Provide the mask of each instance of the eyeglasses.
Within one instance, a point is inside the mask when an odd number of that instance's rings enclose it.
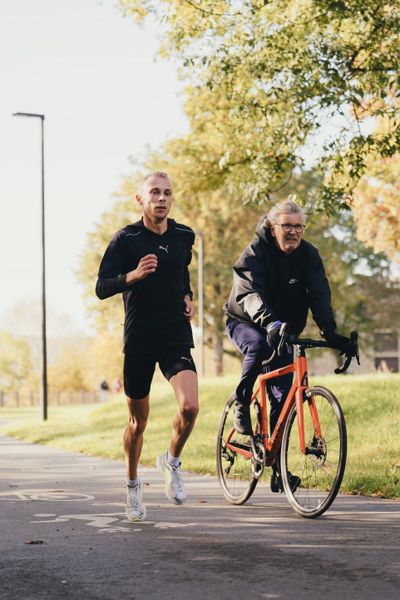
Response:
[[[305,229],[305,225],[301,224],[295,224],[286,223],[282,224],[274,224],[281,227],[283,231],[287,233],[294,229],[296,233],[303,233],[304,229]]]

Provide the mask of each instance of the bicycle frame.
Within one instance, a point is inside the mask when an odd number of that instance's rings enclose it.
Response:
[[[302,453],[306,454],[306,448],[304,432],[304,409],[303,405],[304,393],[308,386],[307,360],[305,354],[304,349],[294,345],[294,357],[293,363],[258,376],[258,386],[252,397],[251,402],[258,401],[261,409],[260,419],[261,431],[256,431],[255,434],[261,436],[261,441],[265,450],[265,463],[268,467],[273,463],[280,448],[284,427],[291,409],[295,403],[298,419],[299,446]],[[269,435],[266,382],[271,379],[280,377],[293,372],[293,381],[285,402],[280,413],[277,423],[271,436]],[[317,411],[313,397],[309,397],[308,402],[316,436],[321,437],[321,431]],[[241,454],[247,458],[251,458],[252,454],[246,446],[242,448],[236,443],[230,445],[230,440],[234,432],[233,430],[226,443],[227,447]],[[261,396],[261,402],[257,399]]]
[[[270,484],[271,492],[285,492],[288,502],[299,515],[308,518],[319,517],[329,508],[339,492],[345,469],[347,453],[347,439],[345,418],[338,399],[328,388],[316,385],[309,387],[306,351],[315,348],[337,348],[326,341],[298,337],[287,332],[288,325],[284,323],[280,328],[280,342],[269,358],[262,364],[272,370],[274,357],[282,357],[273,370],[259,374],[251,396],[250,415],[250,426],[247,414],[241,412],[236,391],[226,403],[220,421],[217,439],[217,471],[223,494],[228,501],[236,505],[244,504],[252,495],[267,466],[272,467],[273,471]],[[343,363],[334,370],[336,374],[344,373],[349,367],[353,357],[359,361],[357,332],[352,331]],[[279,396],[285,390],[286,396],[280,397],[273,420],[275,424],[269,436],[269,423],[271,416],[268,388],[278,401],[278,395],[271,386],[280,387],[279,378],[285,378]],[[285,344],[293,348],[293,356],[282,356]]]

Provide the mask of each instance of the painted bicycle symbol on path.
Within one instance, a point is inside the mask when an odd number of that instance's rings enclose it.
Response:
[[[61,502],[59,501],[68,502],[78,502],[94,500],[95,496],[59,489],[29,489],[27,490],[18,490],[0,493],[0,501],[13,501],[17,500],[22,501],[40,501]]]
[[[108,513],[104,512],[71,514],[59,514],[47,512],[33,514],[34,520],[28,522],[32,524],[61,523],[79,521],[90,527],[96,528],[99,533],[134,532],[142,531],[142,526],[152,526],[157,529],[171,529],[191,527],[197,525],[197,523],[185,523],[148,521],[137,523],[132,523],[128,521],[124,512],[116,512]],[[49,502],[85,502],[95,500],[95,496],[75,492],[70,490],[54,489],[25,489],[23,490],[15,490],[0,493],[0,501]]]
[[[117,512],[113,513],[94,513],[57,515],[52,513],[40,513],[33,515],[38,520],[30,521],[31,524],[52,523],[56,523],[67,522],[76,520],[85,522],[86,525],[97,529],[99,533],[105,533],[142,531],[142,526],[152,526],[157,529],[167,529],[184,528],[197,525],[197,523],[154,522],[150,521],[135,523],[131,523],[127,520],[124,512]]]

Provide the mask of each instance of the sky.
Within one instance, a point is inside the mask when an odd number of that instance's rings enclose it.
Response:
[[[131,17],[126,19],[111,0],[0,0],[0,70],[1,84],[0,107],[0,268],[1,277],[0,310],[0,329],[12,323],[15,310],[23,314],[24,329],[40,332],[40,321],[36,305],[41,295],[41,144],[40,119],[13,117],[14,112],[44,113],[45,167],[46,262],[46,287],[50,329],[62,323],[76,331],[91,332],[82,297],[82,289],[75,275],[88,232],[93,230],[102,213],[112,208],[114,192],[118,191],[123,176],[131,172],[129,157],[142,157],[148,145],[155,149],[168,138],[184,134],[189,128],[183,112],[182,84],[178,80],[176,65],[156,57],[160,30],[155,22],[140,28]]]

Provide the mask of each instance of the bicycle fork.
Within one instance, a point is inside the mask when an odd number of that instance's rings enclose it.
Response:
[[[303,435],[302,439],[304,444],[304,455],[314,455],[318,458],[321,458],[326,453],[325,440],[324,442],[317,409],[314,397],[310,391],[305,390],[304,395],[308,405],[313,426],[313,438],[310,445],[305,446],[304,433],[304,412],[302,412],[303,416]]]
[[[323,439],[316,404],[313,396],[308,387],[308,380],[307,365],[305,357],[304,349],[300,349],[296,358],[296,368],[300,382],[300,373],[301,375],[301,384],[296,390],[295,397],[297,417],[299,440],[300,449],[301,453],[305,455],[317,453],[315,447],[315,441]],[[313,439],[310,446],[306,446],[305,433],[304,408],[306,401],[309,409],[314,432]]]

